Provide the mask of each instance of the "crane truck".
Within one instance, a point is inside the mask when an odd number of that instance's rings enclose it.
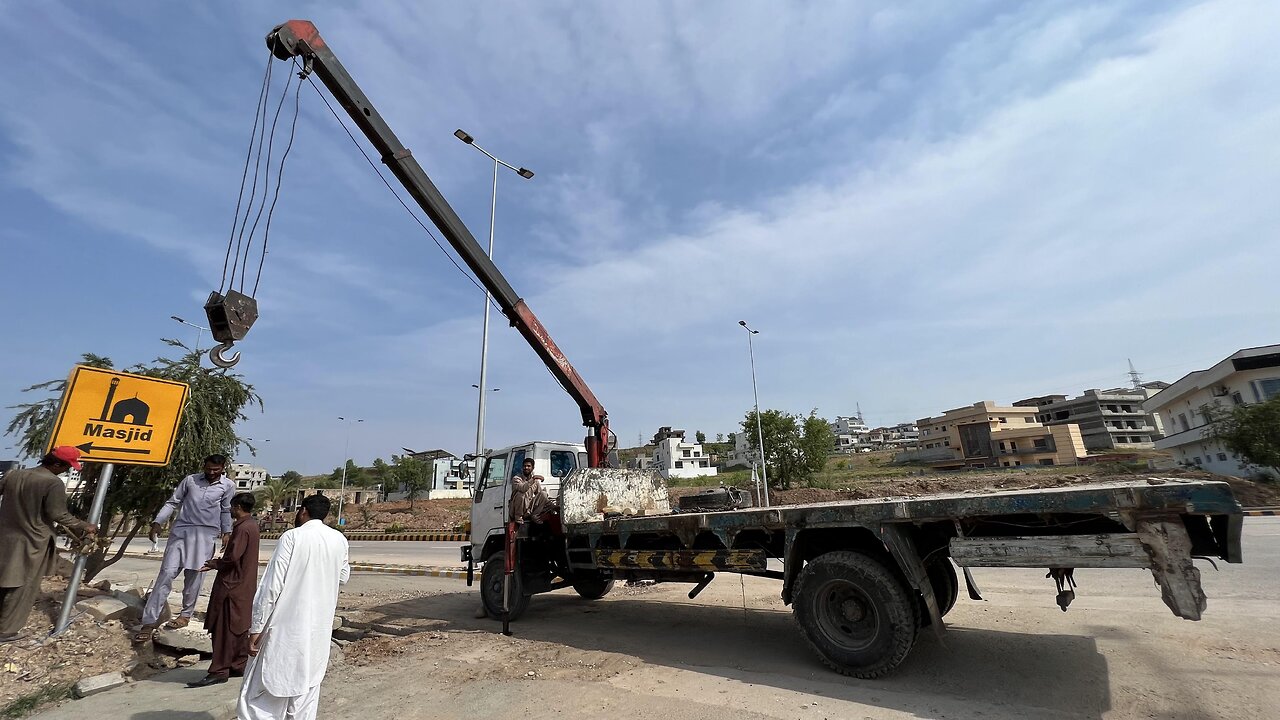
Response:
[[[570,588],[589,600],[604,597],[617,580],[689,583],[693,598],[721,572],[778,580],[781,599],[790,606],[801,635],[823,663],[843,674],[872,679],[890,672],[905,659],[922,628],[942,634],[945,617],[959,598],[961,581],[972,599],[981,598],[970,567],[1046,567],[1064,611],[1074,596],[1074,568],[1144,568],[1151,571],[1165,603],[1178,617],[1198,621],[1207,603],[1193,558],[1220,558],[1229,563],[1241,563],[1242,511],[1226,483],[1170,479],[1031,490],[835,502],[769,507],[672,508],[664,480],[656,473],[608,467],[610,436],[606,410],[345,69],[311,22],[296,19],[275,27],[265,40],[277,59],[300,61],[303,74],[315,73],[520,333],[577,404],[588,432],[582,445],[533,442],[483,456],[473,499],[471,541],[461,549],[470,584],[480,564],[480,596],[491,614],[514,619],[527,611],[532,595]],[[547,523],[525,524],[513,537],[506,511],[513,471],[526,456],[553,479],[546,484],[557,506]]]

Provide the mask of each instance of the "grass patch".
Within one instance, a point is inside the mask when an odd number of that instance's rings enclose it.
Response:
[[[61,701],[71,697],[72,685],[53,685],[41,689],[28,695],[17,698],[0,710],[0,718],[16,720],[25,717],[43,705]]]

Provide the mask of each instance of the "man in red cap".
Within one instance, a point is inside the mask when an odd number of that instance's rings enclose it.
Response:
[[[58,446],[44,456],[37,467],[13,471],[0,478],[0,644],[18,641],[39,590],[41,578],[49,571],[56,554],[54,544],[54,524],[91,535],[97,532],[97,526],[77,518],[67,510],[64,483],[57,475],[81,468],[79,449],[71,446]]]

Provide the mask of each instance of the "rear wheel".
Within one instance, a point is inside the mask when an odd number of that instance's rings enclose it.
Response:
[[[590,600],[597,600],[608,594],[614,586],[614,579],[597,572],[584,572],[582,573],[575,573],[573,585],[574,590],[583,598]]]
[[[927,576],[932,586],[941,616],[945,616],[954,606],[958,598],[959,582],[955,568],[947,556],[939,554],[926,566]]]
[[[503,590],[506,579],[505,570],[505,551],[500,551],[491,556],[484,564],[481,573],[481,596],[482,602],[489,617],[500,620],[503,616]],[[515,620],[525,611],[531,597],[524,594],[523,583],[518,572],[511,574],[508,597],[510,620]]]
[[[894,573],[877,559],[857,552],[841,551],[823,554],[808,563],[801,572],[796,586],[793,614],[805,638],[824,663],[842,674],[871,679],[887,674],[903,661],[913,645],[918,624],[915,596]]]

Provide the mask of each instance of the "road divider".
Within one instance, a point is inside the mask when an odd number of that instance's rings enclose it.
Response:
[[[1280,516],[1280,507],[1261,507],[1259,508],[1247,508],[1242,511],[1245,516],[1257,517],[1260,516]]]

